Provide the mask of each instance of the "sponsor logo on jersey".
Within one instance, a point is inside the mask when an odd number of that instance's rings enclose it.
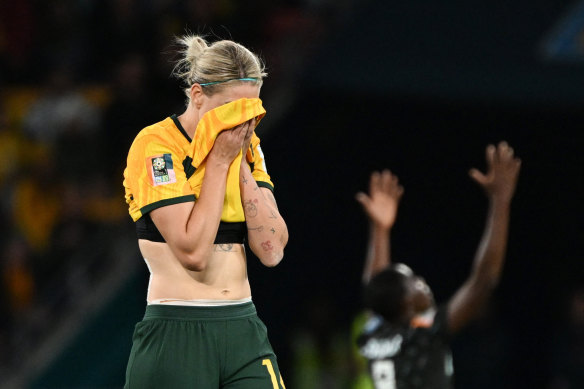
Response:
[[[169,184],[176,182],[176,177],[175,172],[173,168],[173,163],[172,159],[171,154],[161,154],[163,155],[158,155],[147,158],[147,163],[149,167],[150,177],[154,186]]]
[[[403,338],[398,334],[390,338],[384,339],[370,339],[365,345],[361,347],[360,351],[362,355],[368,359],[381,359],[390,357],[396,354],[400,351]]]

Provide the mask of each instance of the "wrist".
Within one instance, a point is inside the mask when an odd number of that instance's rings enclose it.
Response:
[[[492,197],[489,199],[490,207],[493,209],[503,211],[508,211],[510,210],[511,202],[511,198],[503,197]]]
[[[390,232],[392,227],[390,226],[388,226],[378,223],[372,221],[370,224],[372,230],[376,231],[374,232],[384,233],[388,233]]]
[[[214,157],[213,154],[209,154],[208,158],[207,159],[207,168],[212,168],[223,169],[228,170],[230,165],[232,163],[221,158]]]
[[[489,197],[489,201],[494,204],[499,204],[501,205],[510,204],[512,199],[512,195],[502,194],[491,194]]]
[[[251,171],[249,165],[243,158],[240,167],[240,176],[244,177],[242,176],[249,174],[247,173],[251,174]]]

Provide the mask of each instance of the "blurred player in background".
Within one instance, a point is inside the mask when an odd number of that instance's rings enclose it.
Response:
[[[365,306],[373,313],[358,341],[359,352],[368,360],[369,371],[376,389],[434,388],[439,389],[452,388],[453,372],[449,344],[451,337],[481,313],[499,280],[504,261],[507,243],[511,201],[514,193],[521,163],[507,143],[502,142],[497,146],[489,145],[486,150],[487,174],[472,168],[470,175],[486,192],[489,204],[485,228],[475,256],[470,276],[446,304],[436,306],[432,293],[425,281],[404,264],[391,264],[390,253],[390,233],[395,221],[399,204],[403,191],[396,176],[386,170],[380,173],[376,172],[371,175],[369,193],[357,193],[357,199],[362,205],[371,225],[368,252],[363,274]]]
[[[186,110],[180,115],[173,115],[140,131],[130,148],[124,183],[131,216],[136,223],[139,247],[151,273],[144,319],[136,327],[126,375],[126,388],[146,388],[265,389],[284,388],[275,355],[268,340],[266,327],[258,317],[251,299],[251,290],[247,275],[245,240],[264,266],[275,266],[281,261],[288,238],[287,226],[278,210],[255,128],[265,113],[259,95],[264,73],[263,65],[256,55],[234,41],[224,40],[209,44],[200,36],[186,36],[179,39],[182,55],[175,68],[175,73],[184,83],[188,97]]]

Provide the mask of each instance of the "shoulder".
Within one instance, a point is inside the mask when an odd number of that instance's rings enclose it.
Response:
[[[171,142],[175,140],[175,133],[179,132],[171,118],[169,116],[163,120],[159,122],[147,126],[140,131],[137,135],[132,146],[133,148],[135,144],[142,144],[146,142],[154,140],[158,140],[166,142]]]
[[[136,136],[129,150],[129,156],[137,154],[141,154],[148,151],[149,148],[157,148],[180,149],[180,139],[179,135],[182,135],[170,117],[167,117],[166,119],[143,128]]]

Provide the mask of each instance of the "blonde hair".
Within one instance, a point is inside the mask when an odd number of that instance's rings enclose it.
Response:
[[[172,73],[184,83],[186,95],[190,98],[190,87],[196,83],[202,84],[209,83],[213,84],[204,86],[203,90],[205,94],[212,95],[226,86],[235,82],[254,82],[261,87],[263,78],[267,75],[264,64],[259,57],[243,46],[230,40],[222,40],[209,44],[202,36],[192,35],[185,35],[176,39],[177,44],[181,46],[180,52],[180,58],[176,63]],[[255,81],[242,81],[241,78],[248,78],[255,79]]]

